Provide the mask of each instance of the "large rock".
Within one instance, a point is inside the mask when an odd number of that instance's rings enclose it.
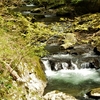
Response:
[[[61,45],[63,42],[63,37],[58,35],[53,35],[55,36],[50,37],[47,41],[45,48],[48,52],[52,53],[56,53],[60,52],[63,48]]]
[[[50,92],[45,95],[44,98],[46,100],[78,100],[76,98],[70,95],[64,94],[66,93],[60,92],[55,90],[55,91]]]
[[[91,94],[91,96],[95,96],[100,97],[100,88],[94,88],[96,89],[92,89]]]
[[[95,88],[93,89],[87,93],[87,95],[89,98],[98,99],[100,98],[100,88]]]
[[[67,33],[65,36],[65,39],[63,40],[64,42],[65,43],[61,45],[65,48],[65,49],[70,47],[74,45],[77,41],[75,34],[71,33]]]
[[[20,97],[24,94],[26,98],[25,100],[40,100],[42,99],[38,99],[36,98],[41,98],[42,94],[43,96],[44,89],[46,86],[47,81],[46,78],[44,71],[43,71],[41,66],[39,57],[35,57],[35,55],[31,60],[30,58],[26,60],[24,58],[24,61],[21,61],[17,66],[18,71],[18,75],[20,76],[17,80],[18,85],[17,83],[16,86],[17,87],[19,88],[20,86],[20,91],[24,92],[23,93],[22,95],[20,92]],[[17,95],[15,95],[14,98],[17,98]]]

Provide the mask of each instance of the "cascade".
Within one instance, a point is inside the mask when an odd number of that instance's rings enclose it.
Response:
[[[69,69],[68,68],[68,63],[64,62],[62,62],[62,68],[65,70]]]
[[[45,93],[54,90],[59,90],[63,92],[71,94],[71,95],[80,97],[84,96],[84,94],[94,87],[100,87],[100,71],[99,67],[97,70],[97,66],[100,67],[93,61],[99,62],[100,58],[99,56],[90,55],[88,56],[85,55],[75,56],[68,54],[53,54],[55,55],[50,55],[47,57],[43,57],[41,60],[43,63],[45,67],[45,72],[48,80],[48,84],[45,90]]]
[[[42,61],[45,67],[45,69],[49,69],[49,70],[55,70],[55,71],[62,70],[62,69],[68,70],[68,69],[78,69],[77,65],[76,65],[77,59],[74,57],[68,54],[65,54],[65,55],[64,54],[56,54],[56,55],[52,55],[48,57],[45,57],[40,60]],[[72,60],[73,60],[73,61]],[[74,60],[75,60],[75,61]],[[74,61],[74,62],[73,61]],[[75,63],[74,63],[75,62]]]
[[[41,59],[41,60],[43,63],[45,67],[45,70],[51,70],[51,66],[49,60],[45,58]]]

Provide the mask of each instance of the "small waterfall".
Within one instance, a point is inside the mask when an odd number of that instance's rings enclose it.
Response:
[[[57,71],[62,69],[62,64],[59,62],[55,62],[54,69],[55,70]]]
[[[76,56],[76,57],[69,54],[53,54],[55,55],[51,55],[47,57],[42,58],[42,61],[45,67],[45,70],[57,71],[62,70],[73,70],[86,69],[90,69],[88,68],[93,69],[99,69],[100,65],[99,66],[100,60],[99,62],[100,58],[100,57],[95,55],[96,56],[90,55],[92,56],[87,56],[87,57],[82,55],[78,56]]]
[[[48,58],[45,57],[40,60],[43,62],[45,69],[46,70],[51,70],[51,66],[49,61]]]
[[[100,59],[100,57],[95,56],[87,56],[87,57],[82,55],[78,56],[75,57],[75,56],[68,54],[56,54],[54,55],[50,55],[47,57],[42,58],[42,61],[45,67],[45,72],[48,80],[48,84],[46,88],[45,87],[45,92],[44,94],[51,91],[56,90],[58,90],[67,93],[72,94],[70,95],[81,97],[91,89],[96,87],[100,87],[100,69],[96,69],[95,64],[97,67]],[[92,59],[95,59],[95,60],[92,61]],[[94,58],[96,57],[96,59]]]
[[[77,65],[71,61],[72,62],[67,61],[69,62],[63,62],[61,61],[57,62],[59,61],[55,62],[52,62],[54,64],[51,64],[51,62],[52,61],[50,61],[47,59],[44,60],[42,60],[43,63],[45,67],[45,70],[60,71],[58,70],[74,70],[78,69]]]
[[[64,62],[62,62],[62,67],[64,70],[68,70],[68,63]]]
[[[76,70],[79,69],[77,65],[71,61],[71,63],[72,67]]]

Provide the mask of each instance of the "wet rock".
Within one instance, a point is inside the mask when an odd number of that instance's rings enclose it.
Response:
[[[44,98],[46,100],[78,100],[76,98],[70,95],[64,94],[66,93],[60,92],[55,90],[55,91],[50,92],[45,95]]]
[[[76,53],[79,55],[81,54],[88,53],[92,50],[92,48],[89,44],[85,44],[77,45],[77,44],[72,47],[74,48],[70,50],[70,52],[71,54]]]
[[[56,53],[60,52],[60,50],[61,46],[57,43],[53,43],[51,44],[47,44],[45,48],[49,53]]]
[[[87,93],[88,98],[92,98],[96,100],[100,99],[100,88],[95,88],[93,89]]]
[[[69,63],[70,60],[76,58],[72,55],[68,54],[55,54],[53,55],[52,55],[48,58],[51,60],[66,61],[68,61]]]
[[[63,52],[61,51],[65,52],[63,51],[67,52],[66,49],[72,47],[77,41],[76,36],[75,38],[75,34],[71,33],[67,33],[66,35],[65,33],[65,36],[56,35],[49,38],[46,44],[45,48],[48,52],[53,53]]]
[[[47,42],[45,48],[49,53],[56,53],[60,52],[63,48],[61,45],[63,41],[62,42],[62,37],[56,35],[51,37],[50,37]]]
[[[96,69],[95,65],[93,63],[89,62],[85,62],[81,64],[81,68],[89,68],[94,69],[92,68]]]
[[[99,56],[98,56],[94,54],[86,53],[82,55],[84,57],[81,57],[81,59],[80,64],[81,68],[87,68],[96,69],[96,70],[100,69],[100,67]]]
[[[96,55],[100,55],[100,51],[97,50],[97,48],[96,46],[93,50]]]
[[[94,58],[92,64],[93,62],[94,67],[97,69],[99,69],[100,68],[99,59]]]

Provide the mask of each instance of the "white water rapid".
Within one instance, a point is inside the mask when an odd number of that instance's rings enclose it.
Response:
[[[70,55],[64,55],[66,56],[62,55],[61,57],[58,55],[53,55],[55,56],[47,57],[42,58],[42,61],[45,67],[45,72],[48,79],[48,84],[45,90],[45,93],[53,90],[60,90],[60,91],[68,93],[74,96],[82,96],[91,89],[96,87],[100,87],[100,69],[98,69],[92,68],[93,66],[92,64],[92,67],[91,66],[89,62],[84,62],[84,60],[79,59],[79,57],[76,58]]]
[[[100,73],[99,75],[100,70],[93,69],[89,68],[88,69],[86,68],[78,69],[76,63],[75,65],[72,61],[72,64],[74,68],[72,69],[67,69],[68,65],[67,63],[63,62],[62,61],[62,65],[63,69],[57,71],[53,71],[51,70],[51,66],[48,59],[46,62],[46,60],[42,62],[44,63],[46,69],[45,72],[47,77],[49,78],[64,79],[63,81],[68,82],[74,84],[79,84],[79,83],[90,79],[94,81],[95,82],[100,82]],[[57,64],[54,66],[57,67]]]

